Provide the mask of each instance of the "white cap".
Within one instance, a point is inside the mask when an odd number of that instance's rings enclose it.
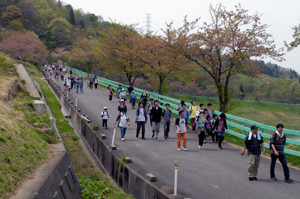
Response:
[[[120,102],[124,102],[124,99],[121,99]]]
[[[104,107],[104,109],[107,109],[107,107]]]

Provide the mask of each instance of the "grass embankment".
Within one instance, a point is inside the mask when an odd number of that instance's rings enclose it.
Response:
[[[60,108],[60,104],[46,82],[42,78],[40,73],[36,67],[26,64],[26,68],[34,77],[40,85],[43,92],[43,94],[56,121],[56,124],[61,136],[65,147],[69,155],[73,166],[78,177],[80,181],[80,185],[82,189],[82,195],[84,199],[101,198],[123,199],[132,197],[124,193],[110,181],[108,177],[101,173],[96,169],[91,161],[84,151],[73,129],[65,118],[61,112]]]
[[[279,123],[283,123],[286,128],[297,130],[300,130],[300,125],[299,121],[300,115],[300,106],[294,105],[286,105],[276,104],[262,103],[239,101],[234,101],[234,107],[227,113],[237,116],[241,117],[261,123],[275,126]],[[194,99],[197,105],[201,103],[207,105],[209,102],[213,104],[213,107],[217,110],[219,106],[218,100],[194,96],[196,97],[177,95],[171,96],[172,97],[178,99],[183,100],[190,103]],[[232,135],[230,136],[226,135],[225,140],[231,143],[243,146],[243,140],[239,138]],[[296,156],[286,154],[288,162],[295,166],[300,167],[300,158]],[[289,144],[285,147],[293,150],[300,151],[300,146]],[[237,129],[233,128],[231,129],[242,134],[243,132]],[[269,142],[269,138],[264,138],[265,143]],[[267,148],[267,155],[269,154],[269,150]],[[290,138],[289,134],[287,137]]]
[[[22,181],[36,169],[47,157],[50,152],[50,148],[45,140],[50,137],[45,134],[41,134],[41,129],[46,129],[46,126],[49,126],[49,115],[38,115],[34,113],[32,106],[33,100],[25,94],[18,93],[13,100],[8,101],[3,98],[7,98],[8,90],[12,85],[11,83],[18,79],[15,69],[13,60],[7,58],[4,54],[0,53],[0,86],[1,90],[0,101],[0,198],[6,199],[10,197],[12,193],[17,187],[21,181]],[[55,142],[55,138],[50,140]],[[3,87],[5,91],[2,90]]]

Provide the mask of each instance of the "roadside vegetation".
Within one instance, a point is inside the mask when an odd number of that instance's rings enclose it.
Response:
[[[60,134],[65,147],[70,157],[73,166],[78,177],[80,181],[80,185],[82,189],[82,195],[84,199],[97,198],[104,198],[119,199],[132,198],[123,192],[116,186],[111,182],[109,178],[97,170],[94,166],[92,162],[86,154],[83,149],[79,142],[73,128],[69,124],[69,123],[64,117],[62,113],[60,108],[60,104],[46,82],[42,78],[41,74],[36,67],[29,64],[25,64],[27,69],[34,77],[40,85],[44,96],[56,122],[57,127]]]

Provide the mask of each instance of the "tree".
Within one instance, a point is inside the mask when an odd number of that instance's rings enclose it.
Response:
[[[92,68],[97,66],[100,60],[100,47],[98,41],[94,40],[89,40],[86,38],[81,38],[81,37],[77,39],[72,48],[71,51],[64,53],[71,62],[73,61],[81,63],[85,66],[86,66],[87,70],[90,72]]]
[[[158,36],[146,35],[144,39],[138,44],[141,45],[139,55],[140,60],[148,66],[144,67],[142,71],[151,75],[158,77],[159,82],[158,91],[159,94],[162,94],[162,90],[165,80],[171,76],[174,77],[181,75],[185,70],[181,70],[186,62],[186,59],[180,54],[176,53],[172,47],[169,43],[166,37]]]
[[[40,63],[45,63],[46,58],[48,54],[48,52],[45,46],[34,33],[28,33],[30,32],[25,33],[17,32],[18,33],[13,33],[11,36],[0,42],[0,50],[12,56],[13,57],[21,57],[22,60]]]
[[[295,48],[299,46],[300,44],[300,23],[299,25],[292,28],[294,31],[293,35],[294,41],[292,41],[292,42],[288,44],[289,43],[285,42],[286,48],[287,46],[288,51],[290,51]]]
[[[106,32],[101,33],[102,38],[100,42],[101,50],[101,55],[103,64],[108,71],[118,72],[117,73],[125,74],[128,82],[128,84],[134,85],[136,79],[141,75],[144,64],[140,60],[138,55],[139,49],[139,44],[142,38],[140,34],[135,30],[133,26],[122,26],[118,24],[114,24],[112,28],[111,28]]]
[[[258,71],[258,65],[251,61],[252,58],[263,58],[267,56],[280,61],[283,54],[277,50],[273,40],[271,40],[271,35],[265,32],[267,25],[261,23],[259,14],[249,15],[247,10],[242,9],[240,5],[236,6],[233,11],[227,11],[225,7],[220,4],[214,8],[210,5],[211,22],[204,22],[202,26],[198,26],[199,18],[189,23],[185,17],[183,26],[177,30],[172,27],[172,23],[168,24],[167,28],[164,32],[170,41],[170,44],[189,60],[193,62],[203,70],[214,82],[216,88],[220,106],[220,111],[227,112],[227,105],[230,99],[230,81],[233,76],[239,73],[245,73],[255,75]]]
[[[5,27],[7,27],[14,30],[23,30],[23,15],[22,10],[18,7],[14,5],[11,5],[6,7],[5,12],[3,12],[2,17],[1,17],[4,23]]]
[[[69,4],[65,6],[69,11],[69,18],[68,19],[69,23],[75,26],[76,26],[74,12],[73,7]]]
[[[56,46],[58,47],[71,45],[73,41],[73,34],[72,27],[68,21],[64,18],[53,18],[55,19],[51,20],[48,26],[51,37],[54,41]]]

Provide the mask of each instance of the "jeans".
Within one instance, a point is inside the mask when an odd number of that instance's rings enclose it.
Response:
[[[76,86],[76,93],[78,93],[79,87],[80,86]]]
[[[95,90],[96,89],[97,89],[98,84],[96,83],[94,83]]]
[[[132,107],[133,108],[135,108],[136,99],[135,98],[130,100]]]
[[[142,126],[142,139],[145,139],[145,121],[140,121],[139,123],[137,120],[137,124],[136,137],[139,137],[140,129]]]
[[[103,129],[105,127],[107,130],[107,119],[102,119],[102,123]]]
[[[168,122],[164,121],[164,137],[168,137],[167,138],[169,137],[170,125],[170,121]]]
[[[274,177],[275,177],[275,167],[277,158],[279,158],[280,161],[282,165],[284,173],[285,179],[288,179],[289,177],[289,168],[288,168],[286,159],[285,154],[279,154],[279,156],[274,155],[276,154],[271,154],[271,159],[270,174],[271,178]]]
[[[203,146],[203,144],[205,136],[205,132],[200,130],[200,129],[201,128],[197,128],[197,132],[198,130],[199,129],[200,132],[198,132],[199,143],[200,146]]]
[[[224,139],[224,136],[217,136],[218,144],[219,148],[220,147]]]
[[[121,138],[125,138],[124,137],[126,133],[126,129],[128,128],[124,127],[120,127],[121,134]]]
[[[109,101],[112,101],[112,97],[114,96],[110,95],[109,96]]]

